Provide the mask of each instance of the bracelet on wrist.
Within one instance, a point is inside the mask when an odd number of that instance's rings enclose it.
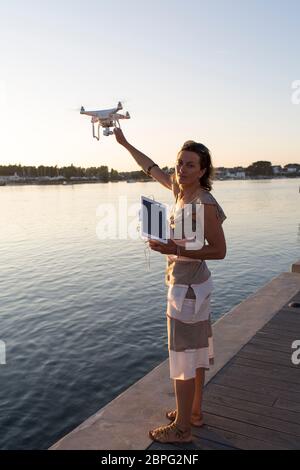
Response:
[[[158,168],[158,164],[157,164],[153,163],[155,164],[150,165],[146,171],[146,174],[149,176],[151,176],[150,170],[154,167],[157,166]]]

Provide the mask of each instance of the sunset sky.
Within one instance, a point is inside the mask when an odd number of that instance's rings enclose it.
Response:
[[[124,110],[130,112],[132,119],[121,123],[127,140],[161,166],[173,166],[179,148],[185,140],[194,139],[211,149],[214,166],[246,166],[256,160],[268,160],[275,164],[300,163],[300,104],[292,104],[293,82],[300,79],[300,34],[299,30],[300,0],[213,0],[209,1],[189,0],[114,1],[90,0],[10,0],[0,4],[0,152],[2,164],[44,165],[109,166],[121,171],[140,169],[130,154],[116,143],[114,136],[104,137],[98,142],[92,138],[90,119],[79,114],[78,108],[83,104],[88,110],[114,107],[119,100],[124,100]]]

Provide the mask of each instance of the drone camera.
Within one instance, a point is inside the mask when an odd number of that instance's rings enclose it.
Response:
[[[112,135],[113,133],[113,131],[109,131],[111,130],[109,128],[105,128],[103,131],[103,135],[106,136]]]

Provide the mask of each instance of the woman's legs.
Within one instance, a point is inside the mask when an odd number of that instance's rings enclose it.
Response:
[[[175,380],[175,390],[178,413],[175,420],[171,424],[154,429],[149,431],[149,437],[154,440],[165,443],[170,442],[191,442],[192,438],[191,429],[191,415],[194,396],[195,388],[195,378],[187,380]]]
[[[176,403],[177,412],[175,421],[178,426],[185,429],[190,429],[191,425],[190,423],[191,419],[192,408],[195,390],[195,379],[194,378],[187,380],[174,380]]]
[[[203,391],[205,379],[205,368],[197,368],[196,371],[195,386],[194,401],[193,399],[192,413],[195,417],[202,418],[202,405]]]
[[[205,378],[205,368],[196,368],[196,377],[188,380],[174,380],[174,385],[176,400],[176,406],[177,410],[175,422],[181,427],[188,428],[190,425],[191,417],[193,417],[193,421],[202,419],[202,404],[203,390]]]

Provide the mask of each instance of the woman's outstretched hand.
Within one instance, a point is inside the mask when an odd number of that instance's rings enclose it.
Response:
[[[116,139],[119,144],[124,146],[128,144],[128,143],[124,135],[122,130],[120,128],[116,127],[115,127],[113,131]]]
[[[158,252],[162,254],[177,254],[177,244],[171,239],[169,239],[167,244],[163,243],[160,242],[155,240],[149,239],[148,244],[149,242],[149,247],[153,250]]]

